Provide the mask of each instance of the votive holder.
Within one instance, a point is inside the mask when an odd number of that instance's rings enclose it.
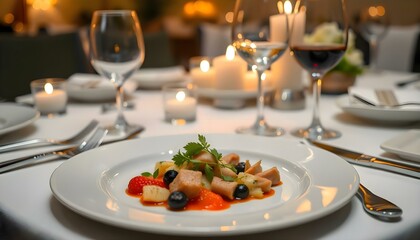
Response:
[[[30,85],[33,98],[34,98],[35,108],[40,112],[41,116],[53,117],[56,115],[61,115],[66,113],[68,96],[66,90],[66,80],[59,78],[46,78],[32,81]]]
[[[165,121],[169,122],[174,125],[183,125],[189,122],[192,122],[196,120],[197,104],[197,97],[196,88],[194,84],[190,83],[175,83],[164,85],[162,89]]]

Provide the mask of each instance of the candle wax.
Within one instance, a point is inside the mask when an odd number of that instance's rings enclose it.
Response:
[[[45,92],[39,92],[35,94],[35,100],[36,108],[42,113],[57,113],[65,111],[66,107],[67,99],[67,95],[65,91],[57,89],[58,90],[54,90],[51,94],[49,94]]]
[[[191,97],[186,97],[186,98],[181,101],[180,101],[176,99],[170,99],[165,102],[165,107],[164,105],[166,117],[168,119],[177,119],[194,120],[196,115],[196,112],[197,100]]]

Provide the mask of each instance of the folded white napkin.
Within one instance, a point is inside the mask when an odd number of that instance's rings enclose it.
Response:
[[[175,67],[159,68],[155,68],[141,69],[137,71],[133,74],[133,78],[140,82],[146,81],[161,82],[168,82],[181,79],[185,77],[186,72],[183,66],[173,66]]]
[[[75,73],[68,78],[68,86],[72,88],[77,87],[75,88],[93,89],[98,88],[111,89],[115,89],[115,88],[112,83],[108,80],[99,75],[95,74],[77,73]],[[135,91],[137,87],[137,85],[135,81],[129,79],[123,86],[124,89],[126,93],[131,93]]]
[[[393,91],[399,103],[412,102],[419,102],[420,104],[420,91],[413,89],[395,89],[391,90]],[[375,89],[371,88],[355,87],[350,87],[348,90],[350,96],[353,95],[357,95],[362,97],[367,100],[373,102],[371,103],[379,104],[379,101],[375,93]],[[410,107],[420,108],[420,106],[416,106],[412,105],[414,106],[405,106],[412,108]]]

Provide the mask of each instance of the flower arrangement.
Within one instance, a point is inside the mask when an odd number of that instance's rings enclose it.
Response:
[[[347,49],[345,54],[341,61],[332,69],[328,72],[340,72],[348,75],[355,76],[361,74],[363,71],[363,53],[355,47],[355,37],[354,33],[350,29]],[[304,42],[317,43],[339,43],[343,36],[343,32],[339,28],[337,23],[325,23],[318,26],[311,35],[304,35]]]

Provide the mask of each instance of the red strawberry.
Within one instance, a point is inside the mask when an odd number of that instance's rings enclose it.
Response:
[[[154,185],[159,186],[164,188],[166,187],[162,179],[155,179],[150,177],[140,176],[136,176],[129,181],[128,188],[127,190],[129,194],[138,195],[142,193],[143,191],[143,187],[147,185]]]

